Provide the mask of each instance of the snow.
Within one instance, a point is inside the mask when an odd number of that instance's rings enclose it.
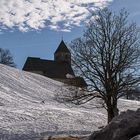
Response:
[[[97,104],[97,100],[93,100],[93,101],[85,105],[79,106],[71,105],[67,105],[58,102],[54,99],[59,89],[60,90],[63,83],[53,80],[43,76],[23,71],[0,64],[0,140],[35,140],[36,138],[44,136],[68,134],[85,134],[90,133],[98,129],[98,127],[102,126],[106,124],[106,111],[100,108],[96,108]],[[124,111],[128,109],[134,109],[140,108],[140,102],[136,101],[131,101],[121,99],[123,100],[119,100],[119,107],[120,111]]]

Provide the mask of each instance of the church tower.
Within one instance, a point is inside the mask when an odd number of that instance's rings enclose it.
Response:
[[[71,54],[69,50],[63,40],[62,40],[54,54],[54,60],[58,62],[66,62],[70,64],[71,64]]]

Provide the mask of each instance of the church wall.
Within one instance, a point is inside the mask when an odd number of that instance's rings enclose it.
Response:
[[[54,78],[56,79],[52,78],[55,80],[59,81],[72,86],[83,87],[84,87],[82,82],[80,78],[76,77],[78,78],[74,78],[68,79],[69,78],[65,79],[60,79]]]
[[[42,75],[44,75],[43,71],[30,71],[30,72]]]
[[[54,60],[57,61],[61,61],[59,62],[64,61],[66,61],[70,63],[71,61],[71,55],[69,53],[65,53],[61,52],[63,53],[60,52],[56,54],[55,53]]]

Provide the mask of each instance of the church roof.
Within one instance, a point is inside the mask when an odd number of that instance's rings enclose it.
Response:
[[[74,73],[72,69],[70,64],[65,62],[59,62],[50,60],[46,60],[38,58],[32,57],[28,57],[25,64],[23,68],[23,70],[28,71],[40,71],[44,72],[47,77],[52,78],[66,78],[66,75],[69,74],[74,75]]]
[[[55,52],[55,53],[62,52],[70,53],[70,52],[63,40],[62,40]]]

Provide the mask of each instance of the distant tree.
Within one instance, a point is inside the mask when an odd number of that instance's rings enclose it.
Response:
[[[137,88],[129,89],[126,93],[128,94],[125,95],[126,99],[133,100],[138,100],[139,102],[140,98],[140,91],[139,87],[135,87]]]
[[[91,100],[96,97],[102,99],[104,108],[107,110],[108,118],[108,122],[110,122],[114,116],[118,115],[118,110],[117,105],[118,99],[126,93],[127,89],[132,87],[138,83],[140,78],[139,77],[139,72],[135,72],[138,70],[138,62],[140,54],[139,45],[140,47],[139,40],[139,31],[135,23],[128,23],[127,18],[128,18],[128,14],[125,10],[121,10],[119,14],[116,14],[111,11],[107,9],[103,9],[98,11],[93,17],[93,19],[89,23],[83,37],[76,39],[71,43],[71,48],[73,63],[73,65],[77,72],[83,76],[87,82],[88,88],[83,92],[79,92],[80,94],[73,95],[73,97],[70,95],[72,101],[78,104],[82,104],[87,102]]]
[[[6,65],[13,67],[16,67],[16,65],[13,60],[13,57],[11,53],[8,49],[4,49],[0,48],[0,63]]]

